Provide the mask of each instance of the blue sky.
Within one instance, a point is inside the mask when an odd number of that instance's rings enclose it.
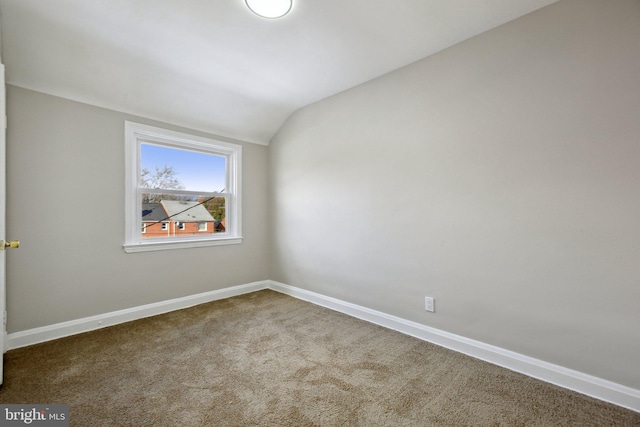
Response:
[[[141,144],[141,168],[146,168],[153,173],[157,165],[161,169],[165,165],[173,167],[176,174],[176,178],[184,185],[186,190],[199,191],[208,191],[210,192],[223,190],[225,186],[225,158],[222,156],[165,147],[148,144]]]

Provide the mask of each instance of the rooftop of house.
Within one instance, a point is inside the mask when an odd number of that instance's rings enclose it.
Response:
[[[166,212],[160,203],[142,203],[142,219],[146,222],[150,221],[157,222],[161,221],[168,220],[168,216]]]
[[[167,213],[174,221],[187,222],[214,221],[214,219],[204,206],[198,202],[186,201],[180,201],[162,200],[161,203]]]

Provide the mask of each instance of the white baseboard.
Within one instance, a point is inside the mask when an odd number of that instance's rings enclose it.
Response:
[[[266,280],[132,308],[8,334],[5,341],[7,349],[14,349],[97,329],[189,307],[204,303],[262,290],[269,289],[397,331],[488,362],[589,396],[640,412],[640,390],[628,387],[484,343],[453,334],[381,312],[274,281]]]
[[[520,354],[498,347],[433,328],[414,322],[333,298],[273,281],[268,281],[268,288],[287,295],[361,319],[482,360],[541,380],[568,389],[639,412],[640,412],[640,390],[635,389]]]
[[[8,350],[31,345],[101,328],[194,306],[200,304],[266,289],[269,284],[266,280],[188,296],[170,300],[145,305],[98,315],[8,334],[5,341]]]

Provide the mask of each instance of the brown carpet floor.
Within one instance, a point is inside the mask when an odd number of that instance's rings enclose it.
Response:
[[[0,392],[0,403],[63,403],[71,405],[71,426],[550,426],[640,426],[640,414],[632,412],[332,311],[271,291],[262,291],[7,352],[5,356],[5,383]]]

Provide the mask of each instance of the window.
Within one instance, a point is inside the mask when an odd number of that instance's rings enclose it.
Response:
[[[125,193],[126,225],[124,248],[126,252],[138,252],[179,248],[241,243],[241,146],[229,143],[167,130],[131,122],[125,122],[126,189]]]

